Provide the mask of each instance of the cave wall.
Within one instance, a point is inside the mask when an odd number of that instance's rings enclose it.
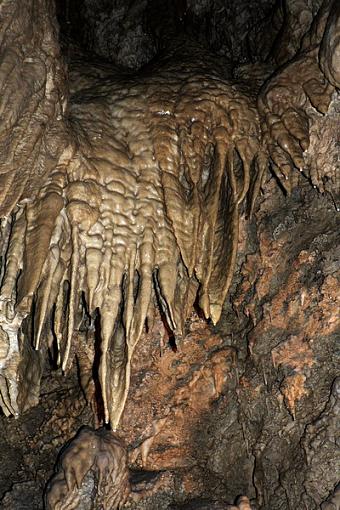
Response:
[[[58,3],[59,35],[52,3],[7,1],[0,8],[5,24],[1,33],[1,82],[3,119],[1,139],[2,288],[1,293],[1,404],[7,416],[1,415],[1,460],[4,468],[0,483],[0,500],[3,508],[42,508],[42,494],[61,446],[72,439],[82,424],[97,428],[103,424],[103,376],[98,376],[101,352],[97,315],[90,320],[81,307],[67,326],[67,301],[73,290],[61,285],[60,354],[66,361],[60,366],[53,330],[55,319],[52,296],[58,295],[48,276],[64,269],[68,281],[87,264],[74,258],[75,228],[80,226],[79,241],[89,248],[88,223],[106,215],[98,205],[105,196],[108,181],[99,173],[108,160],[123,187],[127,176],[116,169],[122,165],[133,174],[132,159],[139,165],[155,157],[164,166],[173,155],[171,143],[159,144],[158,132],[167,136],[167,129],[179,130],[186,113],[201,100],[201,75],[206,73],[202,128],[187,133],[180,143],[192,176],[197,172],[211,183],[211,195],[219,191],[206,148],[207,124],[220,143],[231,137],[239,155],[232,160],[237,187],[230,172],[225,180],[216,231],[223,227],[227,233],[222,251],[217,247],[215,282],[225,281],[222,302],[231,283],[220,321],[205,321],[202,309],[214,319],[204,299],[190,312],[198,284],[188,286],[186,272],[194,243],[182,243],[171,207],[182,208],[189,217],[190,193],[177,203],[169,183],[162,180],[164,219],[175,222],[168,259],[178,257],[169,278],[176,274],[181,283],[171,307],[183,323],[181,331],[170,332],[154,292],[154,314],[131,353],[131,384],[126,406],[118,405],[117,433],[126,446],[131,477],[131,508],[223,508],[244,493],[252,502],[238,502],[237,508],[281,509],[292,508],[332,508],[340,466],[336,428],[339,411],[338,352],[339,221],[337,213],[339,188],[337,144],[339,112],[337,56],[339,19],[337,3],[318,2],[242,3],[177,2],[174,10],[168,3],[142,2],[85,3],[81,12],[76,2]],[[183,117],[177,114],[176,122],[150,115],[146,102],[158,111],[167,111],[163,98],[183,105]],[[85,492],[75,490],[92,509],[97,500],[89,494],[99,477],[95,473],[86,477]],[[65,453],[56,469],[59,482],[74,468]],[[188,69],[193,73],[195,88],[185,89],[183,104],[179,102]],[[136,132],[145,136],[126,157],[122,146],[127,139],[132,147]],[[75,183],[88,182],[89,176],[94,185],[78,195]],[[148,196],[142,204],[139,226],[148,218]],[[152,143],[144,132],[146,118],[156,134]],[[158,254],[166,239],[154,228]],[[148,63],[160,51],[162,56],[134,76],[133,71]],[[228,98],[219,111],[215,99],[219,93]],[[216,208],[213,201],[206,200],[206,216]],[[188,183],[181,173],[176,178],[188,193]],[[228,228],[237,223],[240,236],[230,235]],[[119,332],[109,350],[110,357],[121,338]],[[242,141],[251,129],[250,150]],[[126,235],[129,248],[137,234]],[[223,135],[216,129],[226,120]],[[107,123],[101,143],[102,129],[103,118]],[[235,188],[241,201],[234,203]],[[192,230],[187,220],[185,235]],[[208,244],[199,246],[204,255]],[[206,111],[213,112],[207,123]],[[100,100],[110,96],[111,103]]]

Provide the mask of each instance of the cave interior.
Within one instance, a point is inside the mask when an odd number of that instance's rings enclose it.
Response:
[[[339,374],[340,194],[340,2],[332,0],[3,0],[0,7],[0,508],[7,510],[114,510],[120,508],[155,510],[340,510],[340,378]]]

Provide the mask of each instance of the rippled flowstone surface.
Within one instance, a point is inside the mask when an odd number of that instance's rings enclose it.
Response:
[[[243,243],[251,243],[254,255],[249,255],[250,248],[242,244],[238,262],[239,270],[219,326],[215,329],[194,313],[186,326],[186,336],[177,351],[169,340],[162,322],[158,319],[148,337],[143,337],[136,350],[131,381],[131,394],[124,412],[119,432],[127,445],[130,467],[135,472],[162,472],[168,475],[155,485],[152,481],[146,484],[145,498],[136,503],[130,502],[130,507],[150,509],[210,504],[215,506],[232,503],[240,493],[247,494],[255,508],[284,509],[288,501],[313,509],[330,498],[336,484],[339,462],[336,436],[337,408],[337,341],[338,336],[337,299],[338,234],[332,204],[317,199],[308,188],[286,200],[270,181],[274,195],[263,200]],[[27,505],[27,501],[21,501],[22,487],[39,502],[46,480],[51,476],[58,449],[85,423],[94,424],[90,409],[77,389],[76,372],[72,370],[68,378],[60,376],[60,384],[52,385],[53,378],[43,378],[43,391],[47,393],[44,405],[33,409],[17,420],[2,419],[2,461],[5,468],[1,482],[5,495],[2,505]],[[273,214],[270,203],[275,200],[280,202],[281,211]],[[28,471],[32,481],[26,483]],[[278,258],[278,250],[286,256]],[[294,481],[294,490],[287,491]]]
[[[334,63],[339,52],[339,9],[336,1],[284,1],[280,7],[260,1],[257,14],[243,2],[214,10],[210,2],[156,2],[85,2],[82,10],[73,2],[56,2],[61,31],[59,35],[53,0],[3,0],[0,9],[0,114],[0,279],[0,504],[4,509],[37,510],[43,507],[43,495],[50,510],[116,508],[146,509],[234,508],[241,510],[329,509],[337,506],[340,464],[337,426],[339,411],[339,175],[338,171],[339,77]],[[78,11],[85,24],[72,25]],[[88,53],[98,43],[98,55]],[[99,60],[101,51],[111,62]]]

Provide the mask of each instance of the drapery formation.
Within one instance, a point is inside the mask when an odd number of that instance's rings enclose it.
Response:
[[[120,77],[105,68],[89,77],[89,64],[77,68],[74,91],[68,94],[64,67],[60,58],[51,2],[8,0],[1,6],[1,16],[6,20],[0,42],[4,57],[0,71],[1,106],[3,118],[1,129],[1,228],[2,276],[0,310],[0,404],[6,414],[18,414],[37,402],[46,345],[54,350],[57,363],[67,372],[81,338],[80,329],[96,327],[100,340],[99,378],[102,392],[105,421],[117,427],[127,397],[133,350],[154,310],[159,307],[176,339],[181,339],[185,322],[196,298],[206,317],[217,323],[231,281],[236,257],[240,211],[250,188],[249,207],[253,207],[268,161],[289,191],[291,170],[295,167],[307,172],[303,153],[309,142],[308,108],[314,107],[324,114],[335,90],[334,53],[338,51],[336,35],[339,15],[326,1],[315,30],[322,37],[306,37],[306,46],[293,62],[269,80],[261,90],[256,109],[256,98],[245,87],[230,79],[209,53],[185,39],[176,39],[168,53],[137,75]],[[335,174],[324,174],[319,166],[310,176],[312,183],[322,191],[325,182],[336,184]],[[32,8],[35,19],[44,19],[42,32],[26,26],[27,12]],[[304,73],[295,71],[307,69],[311,76],[306,86]],[[325,50],[325,39],[333,41],[332,51]]]

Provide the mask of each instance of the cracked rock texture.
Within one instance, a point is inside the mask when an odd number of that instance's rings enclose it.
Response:
[[[305,186],[288,198],[283,197],[273,178],[266,184],[269,193],[263,196],[251,224],[242,222],[240,251],[237,262],[238,270],[219,325],[214,329],[195,313],[186,324],[186,337],[176,353],[160,319],[155,320],[153,331],[141,339],[134,354],[130,393],[118,433],[127,445],[129,464],[134,473],[162,473],[167,475],[153,490],[144,490],[145,497],[136,502],[130,499],[127,507],[154,510],[161,508],[224,508],[243,492],[251,501],[251,508],[274,509],[299,508],[314,509],[335,503],[340,459],[337,428],[339,409],[338,395],[339,325],[338,321],[339,251],[338,223],[332,204]],[[1,480],[4,508],[30,509],[20,496],[25,490],[36,503],[35,509],[41,508],[44,483],[51,476],[56,453],[66,441],[72,438],[81,424],[94,425],[91,409],[78,389],[76,365],[67,378],[60,375],[56,381],[46,370],[42,380],[43,402],[15,421],[2,418],[1,459],[6,475]]]
[[[6,510],[42,509],[44,493],[46,509],[157,509],[226,508],[242,510],[333,509],[339,506],[339,249],[339,32],[339,3],[335,1],[229,2],[194,1],[100,1],[4,0],[0,7],[0,213],[1,219],[0,242],[0,506]]]

